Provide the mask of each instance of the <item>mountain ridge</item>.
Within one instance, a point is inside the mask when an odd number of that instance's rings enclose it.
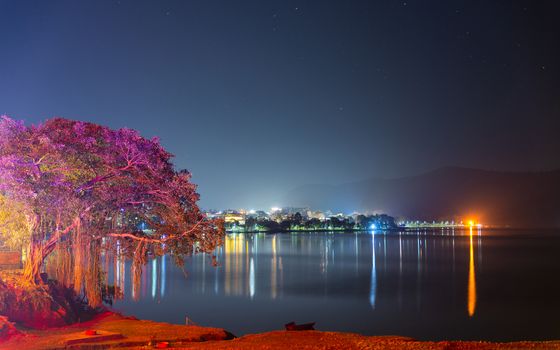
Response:
[[[323,210],[328,209],[345,212],[358,211],[381,212],[398,217],[422,220],[456,220],[471,217],[492,225],[519,227],[560,227],[560,169],[520,172],[491,170],[451,166],[437,169],[416,175],[396,178],[373,178],[337,185],[327,185],[315,184],[299,186],[286,194],[285,201],[295,206],[307,206]]]

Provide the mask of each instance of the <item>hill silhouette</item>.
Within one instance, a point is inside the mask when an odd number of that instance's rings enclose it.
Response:
[[[287,194],[285,200],[292,205],[347,212],[356,210],[382,212],[398,217],[423,220],[456,220],[472,217],[486,224],[513,227],[560,227],[560,170],[537,172],[504,172],[454,167],[445,167],[421,175],[391,179],[374,178],[363,181],[338,185],[308,185],[297,188]]]

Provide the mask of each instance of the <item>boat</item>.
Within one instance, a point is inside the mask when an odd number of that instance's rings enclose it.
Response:
[[[285,324],[285,327],[287,331],[297,331],[310,330],[314,330],[314,328],[315,322],[310,323],[300,324],[299,325],[292,321],[292,322]]]

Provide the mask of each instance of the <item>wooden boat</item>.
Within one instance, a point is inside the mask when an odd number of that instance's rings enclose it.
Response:
[[[300,324],[299,325],[294,322],[292,322],[285,324],[286,331],[297,331],[310,330],[314,330],[314,328],[315,322],[310,323]]]

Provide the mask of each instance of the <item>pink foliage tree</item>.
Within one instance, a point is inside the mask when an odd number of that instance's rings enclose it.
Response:
[[[201,251],[210,252],[222,241],[224,231],[222,222],[206,218],[197,205],[199,196],[187,170],[176,171],[171,162],[172,155],[163,148],[157,139],[145,139],[132,129],[115,130],[95,124],[56,118],[36,126],[28,126],[4,116],[0,120],[0,195],[26,208],[26,216],[32,228],[24,274],[29,280],[37,283],[46,258],[61,244],[90,250],[94,247],[114,248],[118,243],[119,249],[139,263],[145,262],[148,254],[171,254],[180,263],[183,256]],[[84,261],[73,252],[73,284],[78,291],[83,284]],[[144,222],[150,230],[138,230],[138,222]]]

